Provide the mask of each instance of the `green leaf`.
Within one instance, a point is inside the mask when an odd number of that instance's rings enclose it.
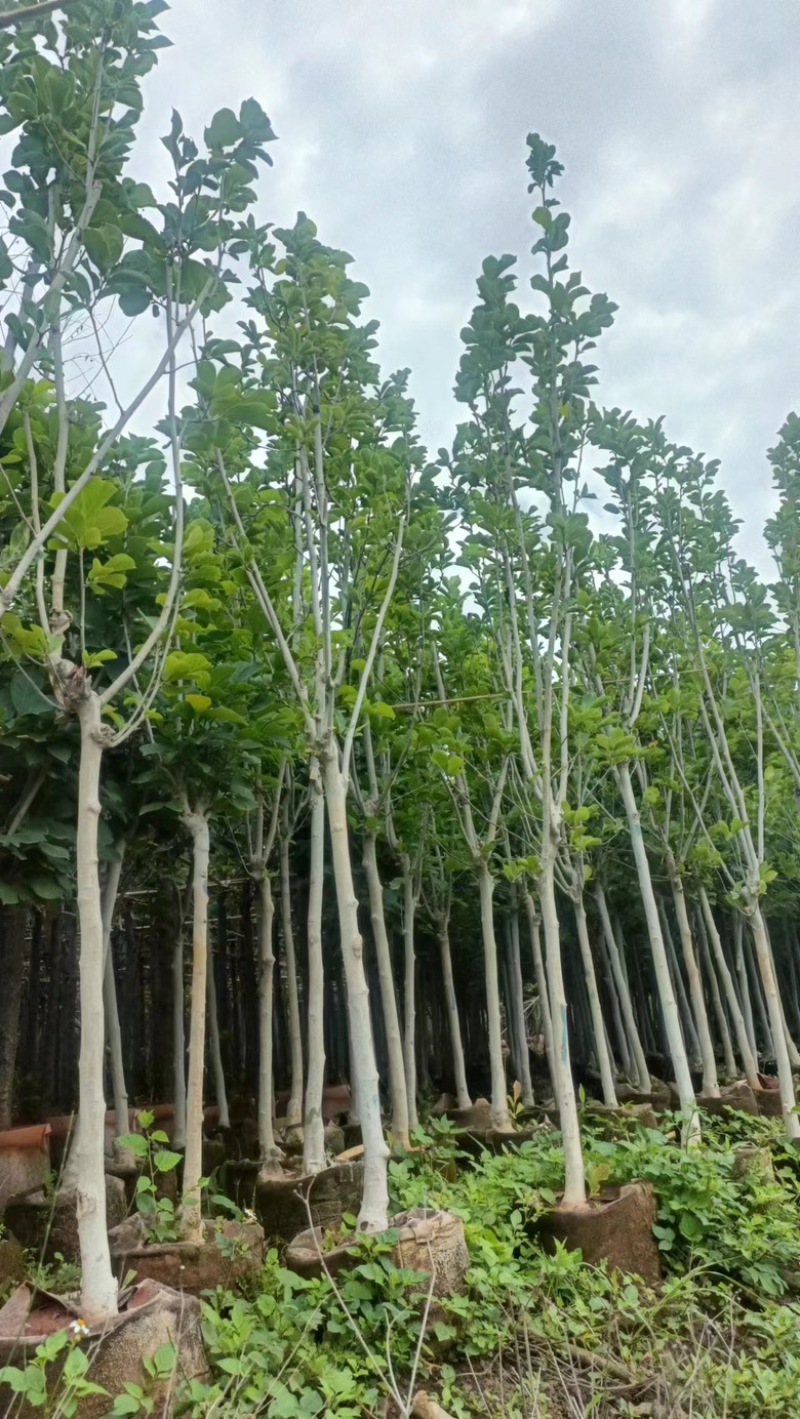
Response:
[[[101,479],[93,479],[83,490],[68,510],[54,536],[53,542],[56,546],[64,545],[73,550],[95,550],[113,537],[123,535],[128,525],[128,518],[120,507],[107,506],[119,491],[115,484]],[[57,508],[64,495],[57,493],[51,497],[50,504],[53,509]]]
[[[198,713],[202,713],[212,705],[212,701],[209,696],[200,694],[188,694],[185,701]]]
[[[207,146],[212,149],[222,149],[236,145],[243,135],[242,126],[232,110],[228,108],[222,108],[214,116],[210,125],[205,130],[204,136]]]
[[[702,1239],[704,1232],[703,1224],[699,1217],[694,1213],[690,1212],[683,1212],[680,1217],[679,1222],[679,1229],[682,1235],[690,1242],[696,1242]]]
[[[174,651],[166,659],[163,676],[163,680],[165,684],[175,683],[181,681],[194,681],[199,684],[198,676],[207,676],[212,667],[210,659],[199,653]]]
[[[131,1152],[134,1156],[142,1158],[146,1157],[148,1153],[148,1144],[147,1139],[140,1134],[129,1134],[121,1135],[118,1140],[120,1147],[127,1151]]]
[[[166,1173],[174,1170],[182,1162],[182,1154],[165,1149],[157,1152],[154,1156],[153,1162],[156,1170],[161,1173]]]
[[[56,880],[38,875],[29,878],[27,884],[35,896],[43,900],[61,900],[63,893],[62,888]]]
[[[11,682],[10,689],[11,701],[16,712],[21,715],[34,715],[53,714],[55,706],[31,679],[29,675],[17,671]]]

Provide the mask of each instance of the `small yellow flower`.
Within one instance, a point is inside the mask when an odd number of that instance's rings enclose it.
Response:
[[[256,1222],[256,1215],[253,1209],[249,1208],[245,1208],[243,1214],[246,1221],[251,1222]]]
[[[89,1327],[81,1317],[71,1323],[70,1329],[75,1339],[79,1341],[89,1334]]]

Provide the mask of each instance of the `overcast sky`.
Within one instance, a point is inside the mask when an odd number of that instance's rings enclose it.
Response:
[[[144,141],[147,163],[166,161],[157,141],[175,104],[197,137],[213,112],[253,94],[268,112],[279,138],[263,183],[262,216],[287,224],[301,208],[316,220],[323,241],[349,249],[373,295],[370,312],[380,320],[383,369],[411,366],[423,437],[432,449],[449,440],[458,411],[450,394],[460,351],[459,333],[474,302],[475,278],[486,253],[516,252],[527,276],[533,232],[524,166],[526,133],[536,129],[556,145],[567,170],[558,194],[573,217],[571,259],[592,289],[605,290],[620,307],[615,327],[602,340],[600,401],[632,408],[642,418],[665,413],[670,436],[723,459],[725,485],[744,527],[742,546],[762,561],[761,527],[772,500],[766,452],[788,410],[800,404],[798,334],[800,327],[800,69],[800,6],[793,0],[487,0],[176,0],[160,23],[174,42],[149,81]]]

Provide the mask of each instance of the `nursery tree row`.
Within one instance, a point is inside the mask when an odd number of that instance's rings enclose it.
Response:
[[[743,558],[717,463],[672,441],[665,426],[603,405],[595,354],[617,311],[574,267],[556,150],[535,133],[526,144],[532,251],[485,258],[454,384],[460,420],[452,445],[432,457],[419,443],[407,369],[385,376],[377,361],[377,329],[349,254],[326,245],[309,217],[267,224],[274,131],[255,98],[216,112],[202,134],[189,135],[175,112],[163,141],[172,174],[162,193],[148,186],[135,148],[144,81],[166,41],[155,24],[164,0],[78,0],[63,10],[0,29],[0,126],[6,158],[0,263],[0,1125],[77,1109],[76,1160],[86,1316],[100,1321],[117,1307],[105,1233],[104,1122],[107,1100],[126,1133],[129,1103],[173,1099],[184,1159],[181,1225],[187,1238],[199,1232],[203,1105],[251,1115],[264,1174],[282,1162],[276,1114],[302,1129],[305,1172],[326,1166],[322,1087],[347,1079],[364,1142],[363,1228],[386,1227],[388,1138],[407,1145],[424,1103],[445,1088],[461,1109],[486,1091],[495,1128],[510,1127],[510,1085],[555,1100],[564,1142],[567,1204],[585,1198],[576,1091],[582,1083],[613,1107],[622,1084],[648,1096],[652,1071],[674,1080],[687,1146],[701,1136],[699,1100],[717,1097],[724,1080],[776,1072],[786,1132],[799,1137],[792,1069],[800,1064],[800,950],[795,926],[800,778],[800,421],[791,414],[769,455],[778,509],[766,526],[775,582],[764,582]]]

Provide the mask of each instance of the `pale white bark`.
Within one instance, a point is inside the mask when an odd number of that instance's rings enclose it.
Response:
[[[98,867],[98,829],[100,817],[100,778],[104,741],[99,697],[90,688],[78,708],[81,742],[79,777],[76,857],[77,867],[77,900],[80,931],[79,987],[81,1022],[79,1065],[79,1127],[76,1162],[77,1212],[82,1277],[81,1306],[86,1323],[103,1328],[117,1313],[117,1282],[112,1270],[107,1232],[105,1175],[104,1020],[103,991],[104,963],[104,935]]]
[[[401,1030],[395,988],[390,946],[385,920],[382,885],[378,867],[375,835],[368,831],[364,835],[362,859],[368,888],[371,923],[376,952],[388,1061],[389,1085],[392,1115],[392,1132],[397,1140],[406,1147],[410,1145],[409,1126],[409,1114]]]
[[[744,1015],[739,1003],[732,976],[725,957],[721,941],[706,890],[701,884],[699,891],[700,906],[708,937],[729,1010],[746,1079],[752,1089],[759,1089],[757,1060],[752,1044]]]
[[[210,851],[210,835],[207,815],[201,807],[190,809],[187,804],[182,819],[192,838],[193,861],[192,901],[193,905],[193,941],[188,1075],[186,1114],[186,1143],[181,1214],[181,1231],[186,1240],[199,1242],[202,1238],[201,1199],[200,1187],[202,1176],[203,1100],[208,953],[208,874]]]
[[[609,1107],[617,1108],[617,1100],[613,1069],[609,1052],[594,964],[582,891],[578,887],[578,895],[573,895],[573,901],[581,959],[589,1003],[604,1104]]]
[[[417,1101],[416,1024],[416,993],[415,918],[418,901],[414,881],[413,869],[407,855],[403,854],[401,859],[403,883],[404,992],[404,1025],[403,1048],[407,1106],[409,1127],[413,1129],[418,1126]]]
[[[330,832],[342,951],[347,987],[351,1045],[353,1057],[353,1079],[357,1084],[364,1150],[364,1182],[359,1221],[360,1230],[375,1232],[385,1230],[388,1223],[388,1197],[387,1166],[389,1153],[383,1134],[380,1109],[379,1085],[370,1017],[368,991],[363,959],[363,943],[358,924],[358,906],[353,882],[347,819],[347,790],[340,768],[335,744],[328,742],[322,761],[323,779]]]
[[[459,1108],[470,1108],[471,1100],[467,1085],[464,1053],[457,1002],[455,993],[448,923],[446,919],[439,923],[437,931],[446,1005],[448,1017],[457,1103]]]
[[[210,1053],[215,1087],[215,1097],[219,1112],[219,1123],[222,1128],[230,1128],[230,1119],[221,1048],[216,985],[213,956],[213,948],[209,947],[209,955],[207,971],[207,995]]]
[[[554,857],[545,840],[543,847],[538,887],[542,923],[545,941],[548,992],[553,1032],[553,1061],[557,1083],[556,1093],[565,1157],[565,1183],[563,1202],[565,1206],[581,1206],[586,1199],[585,1174],[581,1145],[579,1119],[570,1056],[567,1019],[567,1010],[562,967],[559,926],[554,881]]]
[[[485,858],[481,857],[478,864],[478,882],[479,886],[488,1025],[491,1084],[491,1114],[494,1128],[507,1129],[511,1126],[508,1103],[502,1044],[502,1024],[498,969],[498,957],[493,914],[494,880]]]
[[[325,1063],[324,1016],[324,968],[322,942],[322,924],[325,836],[325,805],[318,762],[314,759],[310,771],[311,805],[309,887],[307,931],[308,969],[307,1030],[308,1072],[306,1087],[304,1117],[304,1171],[309,1174],[322,1171],[326,1165],[324,1130],[322,1111]]]
[[[638,809],[631,780],[629,763],[621,763],[617,769],[617,778],[627,818],[654,965],[656,980],[679,1097],[680,1107],[687,1120],[684,1126],[684,1138],[687,1143],[698,1142],[700,1137],[699,1118],[666,952]]]
[[[702,1093],[708,1097],[719,1097],[719,1086],[714,1048],[707,1014],[702,982],[696,957],[682,880],[672,857],[668,856],[667,865],[684,962],[686,968],[692,1012],[699,1043],[702,1065]]]
[[[765,997],[776,1060],[784,1125],[790,1138],[800,1138],[800,1120],[797,1115],[794,1083],[784,1027],[784,1023],[767,933],[759,905],[756,900],[750,907],[749,920]]]
[[[281,877],[281,913],[286,961],[288,1017],[291,1069],[290,1096],[287,1107],[287,1121],[289,1125],[298,1125],[302,1122],[303,1110],[303,1056],[297,969],[292,917],[290,858],[290,840],[287,832],[281,840],[280,851]]]
[[[274,905],[271,881],[265,869],[258,880],[259,898],[259,1074],[258,1097],[258,1129],[261,1176],[266,1177],[275,1172],[280,1163],[281,1152],[276,1143],[274,1132],[273,1021],[275,959],[273,945],[274,919]]]

